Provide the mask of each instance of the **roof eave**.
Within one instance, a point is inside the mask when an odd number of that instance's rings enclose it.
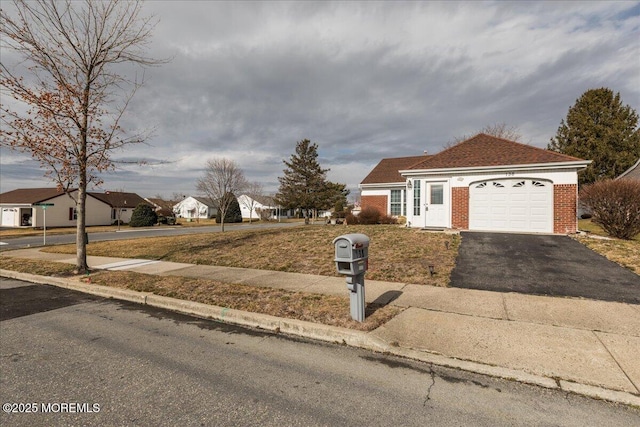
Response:
[[[640,167],[640,157],[633,165],[624,172],[617,177],[616,180],[624,177],[629,174],[637,168]]]
[[[402,182],[379,183],[363,183],[359,184],[359,188],[365,188],[384,187],[402,187],[406,186],[406,182],[404,181],[400,181]]]
[[[582,160],[576,161],[563,162],[527,164],[507,165],[482,166],[449,168],[425,169],[400,170],[399,173],[404,176],[432,174],[475,172],[488,172],[493,171],[516,170],[539,169],[575,169],[578,171],[587,167],[593,161],[589,160]]]

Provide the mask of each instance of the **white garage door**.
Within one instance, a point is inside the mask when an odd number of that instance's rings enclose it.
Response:
[[[2,208],[1,225],[4,226],[11,227],[15,227],[17,224],[16,215],[17,217],[17,209],[13,208]]]
[[[549,233],[553,232],[553,184],[549,181],[530,179],[514,179],[489,180],[475,183],[470,186],[469,217],[469,226],[471,230],[541,232]]]

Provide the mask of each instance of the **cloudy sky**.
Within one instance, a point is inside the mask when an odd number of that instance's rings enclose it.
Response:
[[[623,102],[640,112],[640,2],[619,1],[543,2],[260,2],[150,1],[144,11],[159,18],[149,55],[174,58],[168,64],[147,70],[147,81],[131,103],[125,123],[130,128],[156,127],[149,145],[132,147],[114,157],[151,159],[149,166],[128,166],[104,177],[103,190],[125,189],[143,196],[193,194],[207,158],[224,157],[236,160],[250,181],[260,181],[267,192],[275,192],[284,166],[282,160],[293,154],[296,142],[306,138],[318,144],[320,165],[330,169],[329,180],[346,183],[353,190],[381,158],[436,153],[454,138],[471,134],[489,124],[502,123],[517,127],[525,143],[544,148],[577,98],[590,88],[608,87],[621,94]],[[2,192],[21,187],[50,186],[39,167],[25,155],[1,150],[0,188]]]

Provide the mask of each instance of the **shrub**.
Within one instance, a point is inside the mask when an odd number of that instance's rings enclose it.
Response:
[[[345,218],[346,223],[349,225],[355,225],[359,224],[359,222],[358,217],[350,213],[348,213]]]
[[[640,181],[623,179],[621,180],[609,180],[599,181],[583,187],[580,192],[580,202],[588,209],[592,216],[592,221],[598,224],[611,236],[628,240],[632,239],[640,233]]]
[[[133,227],[154,226],[157,222],[157,215],[153,208],[149,204],[143,203],[139,203],[133,211],[129,225]]]
[[[387,215],[382,215],[379,220],[379,224],[397,224],[397,218]]]
[[[359,213],[358,220],[359,224],[378,224],[381,217],[380,212],[376,208],[370,207],[366,207]]]
[[[230,205],[225,213],[224,222],[225,224],[242,222],[242,214],[240,206],[236,197],[232,193],[228,193],[225,197],[231,198]],[[216,215],[216,221],[219,225],[222,222],[221,213],[219,209]]]

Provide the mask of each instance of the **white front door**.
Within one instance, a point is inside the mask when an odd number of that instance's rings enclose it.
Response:
[[[442,182],[426,182],[425,189],[425,227],[446,227],[448,223],[447,219],[448,213],[447,205],[445,202],[445,191],[446,183]]]
[[[413,226],[420,227],[449,227],[449,186],[447,181],[433,181],[415,180],[413,186]]]

